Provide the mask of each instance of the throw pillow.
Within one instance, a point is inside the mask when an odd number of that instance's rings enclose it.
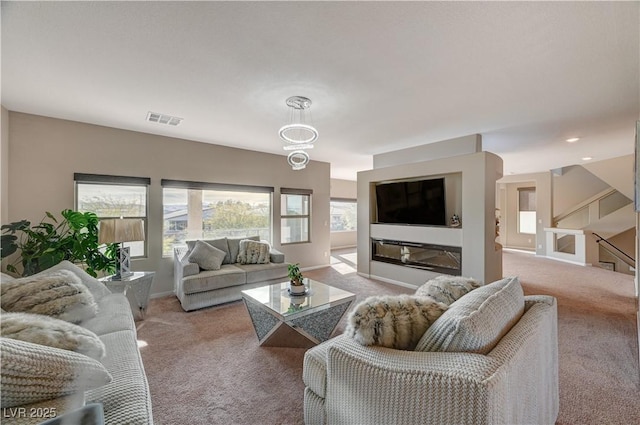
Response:
[[[228,264],[233,262],[230,255],[229,250],[228,242],[226,237],[222,238],[210,240],[202,240],[205,242],[214,247],[223,251],[226,255],[224,259],[222,264]],[[193,240],[194,241],[186,241],[188,249],[188,253],[186,255],[187,257],[193,249],[197,241]]]
[[[226,255],[226,253],[219,249],[214,247],[203,241],[198,240],[188,257],[188,261],[194,263],[198,264],[199,267],[204,270],[219,270]]]
[[[7,338],[0,337],[2,397],[1,408],[12,407],[55,398],[99,387],[111,382],[112,377],[101,363],[82,354],[60,349]]]
[[[375,345],[404,350],[412,350],[425,332],[447,309],[447,305],[428,298],[424,298],[407,295],[397,296],[372,296],[357,305],[349,316],[345,333],[353,338],[362,345]]]
[[[257,241],[261,241],[259,236],[252,236],[248,237],[227,238],[228,243],[231,261],[233,263],[237,262],[237,260],[239,253],[239,247],[240,241],[245,239]]]
[[[67,270],[60,270],[53,272],[44,273],[0,283],[0,304],[3,309],[9,312],[21,312],[41,314],[76,323],[95,316],[98,308],[93,296],[76,275]]]
[[[268,242],[264,241],[257,241],[245,239],[240,241],[239,246],[239,253],[237,259],[237,263],[244,264],[266,264],[270,262],[270,246]]]
[[[0,323],[0,335],[4,337],[77,352],[98,360],[105,356],[105,345],[97,335],[89,330],[77,325],[61,320],[42,315],[26,313],[5,313]]]
[[[509,277],[478,288],[474,290],[451,305],[445,313],[426,332],[416,347],[416,351],[465,352],[484,354],[489,353],[502,338],[520,318],[524,311],[524,293],[517,277]]]
[[[87,287],[97,302],[106,296],[111,295],[111,291],[105,286],[105,284],[87,273],[87,272],[77,265],[67,260],[64,260],[54,266],[33,276],[36,276],[62,270],[66,270],[72,273],[79,278],[83,285]]]
[[[415,295],[418,296],[427,296],[432,298],[439,302],[449,305],[474,289],[478,288],[482,285],[474,279],[465,277],[442,275],[428,281],[417,289]]]

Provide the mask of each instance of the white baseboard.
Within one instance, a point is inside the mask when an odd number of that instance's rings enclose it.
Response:
[[[168,292],[154,293],[150,295],[150,299],[160,298],[172,295],[176,295],[174,291],[166,291]]]
[[[323,268],[328,267],[331,265],[329,264],[325,264],[323,265],[311,266],[309,267],[301,268],[301,271],[309,271]]]

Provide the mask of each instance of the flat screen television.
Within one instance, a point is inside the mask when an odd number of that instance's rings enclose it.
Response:
[[[376,185],[376,195],[377,223],[418,225],[447,226],[445,195],[445,178],[437,178],[420,180],[380,183]]]

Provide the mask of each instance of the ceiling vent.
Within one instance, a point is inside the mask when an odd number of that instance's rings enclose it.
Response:
[[[147,121],[152,122],[174,126],[178,126],[182,122],[183,118],[180,118],[164,114],[157,113],[153,112],[148,112],[147,117]]]

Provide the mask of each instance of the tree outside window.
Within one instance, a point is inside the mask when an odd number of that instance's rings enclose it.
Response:
[[[225,190],[170,187],[174,182],[163,183],[163,203],[164,215],[163,238],[163,256],[171,256],[174,247],[184,245],[186,240],[207,239],[214,239],[224,237],[258,236],[263,240],[271,241],[271,191],[252,191],[250,186],[243,190]],[[226,186],[221,185],[201,183],[206,187]]]
[[[330,231],[334,232],[343,231],[357,231],[357,200],[337,199],[331,199],[330,204],[330,210],[331,224]]]
[[[75,198],[76,210],[80,212],[94,212],[99,219],[114,218],[135,218],[144,220],[145,230],[147,226],[147,218],[148,186],[151,180],[147,178],[84,174],[76,173],[74,177],[75,183]],[[124,247],[130,247],[131,257],[146,257],[146,241],[124,242]]]

